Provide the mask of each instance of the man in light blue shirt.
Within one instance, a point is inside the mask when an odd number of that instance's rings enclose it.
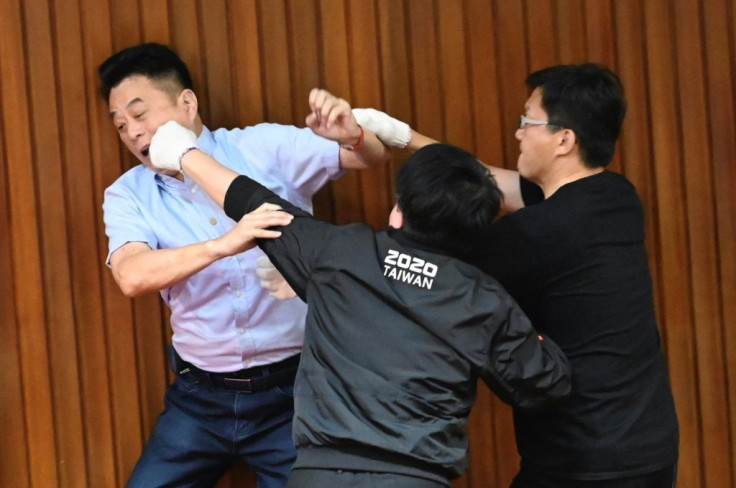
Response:
[[[255,470],[259,488],[284,487],[295,455],[291,434],[293,380],[302,344],[306,306],[298,300],[278,301],[260,286],[255,262],[264,255],[258,250],[243,252],[243,244],[229,233],[235,224],[196,184],[178,172],[155,170],[150,164],[149,145],[158,126],[173,119],[197,133],[199,148],[235,171],[255,179],[288,200],[311,212],[311,196],[329,180],[336,178],[346,169],[358,169],[387,160],[388,150],[374,135],[358,126],[347,103],[320,89],[311,92],[307,129],[269,124],[230,130],[209,130],[200,119],[197,100],[186,65],[169,47],[145,43],[114,54],[100,66],[99,73],[112,120],[124,145],[143,163],[126,172],[106,190],[103,208],[109,251],[107,262],[120,289],[129,297],[158,290],[171,311],[172,361],[178,380],[166,391],[166,406],[127,486],[214,485],[232,463],[241,459]]]

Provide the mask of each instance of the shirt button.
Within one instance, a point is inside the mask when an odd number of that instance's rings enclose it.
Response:
[[[196,187],[192,187],[190,191],[192,192],[190,193],[194,193],[193,194],[197,192],[197,188]]]
[[[246,329],[243,327],[239,327],[237,330],[239,334],[243,335],[244,333],[245,335]]]
[[[209,221],[211,225],[216,225],[217,223],[217,219],[213,217],[212,219],[211,217]]]
[[[233,292],[236,297],[240,297],[241,296],[241,292],[239,291],[235,291]]]

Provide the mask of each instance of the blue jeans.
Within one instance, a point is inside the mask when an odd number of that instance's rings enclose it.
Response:
[[[214,388],[200,382],[190,373],[184,373],[168,388],[165,398],[165,408],[126,486],[130,488],[148,488],[168,486],[185,487],[209,487],[215,485],[232,463],[242,460],[255,471],[258,488],[285,488],[296,454],[291,432],[291,424],[293,413],[293,386],[273,388],[262,393],[248,393]]]

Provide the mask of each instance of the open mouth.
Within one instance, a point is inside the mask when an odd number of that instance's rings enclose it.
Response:
[[[148,145],[141,150],[142,157],[148,157],[149,155],[149,150],[150,146]]]

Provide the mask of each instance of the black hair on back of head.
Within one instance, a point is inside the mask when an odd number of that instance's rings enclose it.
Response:
[[[468,152],[449,144],[431,144],[415,152],[401,168],[397,177],[397,202],[404,218],[404,230],[415,242],[441,249],[452,255],[461,256],[470,252],[498,214],[503,196],[494,179],[487,169]]]

